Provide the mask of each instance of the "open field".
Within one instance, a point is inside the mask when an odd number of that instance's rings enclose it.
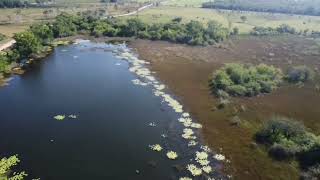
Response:
[[[265,38],[243,37],[239,39],[234,39],[223,46],[226,48],[206,47],[192,47],[161,42],[139,40],[132,43],[132,47],[134,47],[143,59],[150,61],[152,70],[156,72],[158,76],[179,98],[191,113],[195,119],[199,120],[204,126],[203,132],[207,143],[217,151],[227,155],[227,158],[231,160],[231,164],[226,164],[234,178],[243,180],[254,179],[298,179],[299,177],[297,168],[298,164],[285,161],[276,161],[269,157],[267,152],[261,147],[254,143],[253,137],[258,128],[269,118],[274,115],[279,115],[297,119],[303,121],[306,126],[311,129],[314,133],[319,134],[320,124],[317,120],[320,115],[319,107],[320,97],[319,91],[315,90],[315,84],[320,82],[306,84],[303,88],[293,85],[283,85],[281,88],[270,94],[251,98],[234,98],[230,106],[221,110],[216,109],[219,100],[211,95],[208,85],[208,80],[212,73],[225,63],[235,62],[242,63],[251,63],[255,64],[264,63],[278,67],[285,71],[289,66],[296,65],[305,65],[318,69],[320,68],[319,49],[319,45],[313,41],[290,36],[288,37]],[[232,125],[231,118],[237,115],[241,120],[241,126]],[[239,111],[241,104],[244,107],[245,111]],[[269,55],[274,52],[274,56]]]
[[[241,12],[235,11],[217,10],[203,9],[201,8],[181,7],[161,6],[159,7],[155,7],[140,13],[139,12],[139,17],[146,22],[166,22],[176,17],[182,17],[184,21],[197,20],[204,22],[204,23],[210,20],[215,20],[221,23],[226,27],[238,27],[241,33],[246,34],[250,32],[253,27],[257,26],[272,27],[276,27],[282,24],[287,24],[294,27],[298,30],[302,31],[306,29],[313,30],[320,30],[320,17],[314,16],[289,15],[283,14],[260,13],[254,12]],[[247,16],[247,22],[241,22],[240,16]]]
[[[189,7],[200,7],[203,5],[201,4],[208,1],[206,0],[171,0],[163,2],[163,5],[174,6]]]

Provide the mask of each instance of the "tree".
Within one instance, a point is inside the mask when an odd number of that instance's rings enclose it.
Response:
[[[42,23],[38,24],[36,24],[31,26],[30,29],[31,32],[40,40],[42,44],[46,44],[50,43],[53,39],[54,38],[53,36],[53,32],[51,28],[50,29],[49,25]]]
[[[74,23],[77,21],[76,17],[73,16],[66,13],[62,13],[56,17],[56,21],[53,24],[53,29],[54,37],[65,37],[75,35],[77,31],[77,25]],[[80,20],[79,23],[81,22]]]
[[[241,16],[240,18],[244,24],[247,20],[247,17],[245,16]]]
[[[41,44],[39,40],[32,32],[28,31],[24,32],[18,33],[16,33],[13,38],[16,40],[14,47],[18,52],[20,56],[20,57],[25,58],[29,56],[33,53],[35,53],[39,51],[41,47]]]

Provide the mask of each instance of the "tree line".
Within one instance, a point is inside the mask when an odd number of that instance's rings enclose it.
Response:
[[[319,1],[309,0],[291,1],[285,0],[270,0],[266,1],[246,0],[214,0],[216,1],[203,3],[202,6],[204,8],[227,9],[228,10],[251,11],[261,12],[278,13],[292,14],[311,15],[319,16],[320,14],[320,3]]]
[[[0,8],[17,8],[28,7],[34,4],[31,3],[34,2],[38,5],[42,5],[46,3],[52,2],[55,0],[33,0],[35,1],[27,0],[0,0]]]
[[[178,43],[183,43],[191,45],[204,45],[213,44],[222,41],[230,35],[229,29],[214,21],[210,21],[205,25],[198,21],[191,21],[183,24],[181,18],[175,18],[167,23],[161,23],[147,24],[137,18],[133,18],[125,20],[121,19],[107,19],[103,20],[92,16],[82,15],[71,15],[63,12],[62,14],[58,15],[53,22],[45,22],[34,24],[25,32],[16,33],[13,37],[16,41],[15,45],[9,50],[0,53],[0,74],[9,71],[9,65],[13,62],[19,62],[23,59],[36,56],[39,54],[46,52],[46,49],[51,46],[52,41],[56,38],[66,37],[75,35],[79,33],[91,35],[97,37],[104,36],[115,37],[133,37],[154,40],[163,40]]]
[[[0,8],[13,8],[24,7],[28,6],[29,2],[24,0],[0,0]]]

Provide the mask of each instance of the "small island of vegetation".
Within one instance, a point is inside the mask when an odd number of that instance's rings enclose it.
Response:
[[[223,67],[215,72],[211,81],[211,87],[213,92],[217,95],[221,97],[226,97],[227,95],[238,96],[253,96],[257,95],[261,93],[269,93],[274,89],[278,87],[282,80],[283,76],[281,70],[274,67],[263,64],[257,65],[257,66],[232,63],[233,64],[227,64]]]

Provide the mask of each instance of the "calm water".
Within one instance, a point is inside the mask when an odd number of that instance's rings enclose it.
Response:
[[[188,156],[172,162],[166,158],[164,153],[153,152],[148,148],[148,144],[164,144],[164,148],[176,151],[180,154],[189,154],[185,144],[180,142],[181,134],[177,133],[182,127],[177,124],[177,115],[160,101],[158,97],[154,96],[150,88],[133,85],[131,80],[136,79],[135,75],[128,71],[129,66],[127,62],[116,58],[112,53],[100,44],[87,43],[86,45],[72,45],[65,47],[58,47],[52,55],[23,75],[15,77],[9,85],[0,89],[0,106],[1,110],[0,117],[1,124],[0,129],[0,157],[18,154],[22,161],[19,169],[25,170],[29,174],[29,178],[40,178],[44,180],[69,180],[114,179],[177,179],[179,173],[172,166],[189,161]],[[62,121],[57,121],[52,117],[59,114],[78,114],[78,119],[66,119]],[[150,122],[155,122],[156,127],[149,126]],[[163,138],[160,134],[167,134],[169,138]]]

